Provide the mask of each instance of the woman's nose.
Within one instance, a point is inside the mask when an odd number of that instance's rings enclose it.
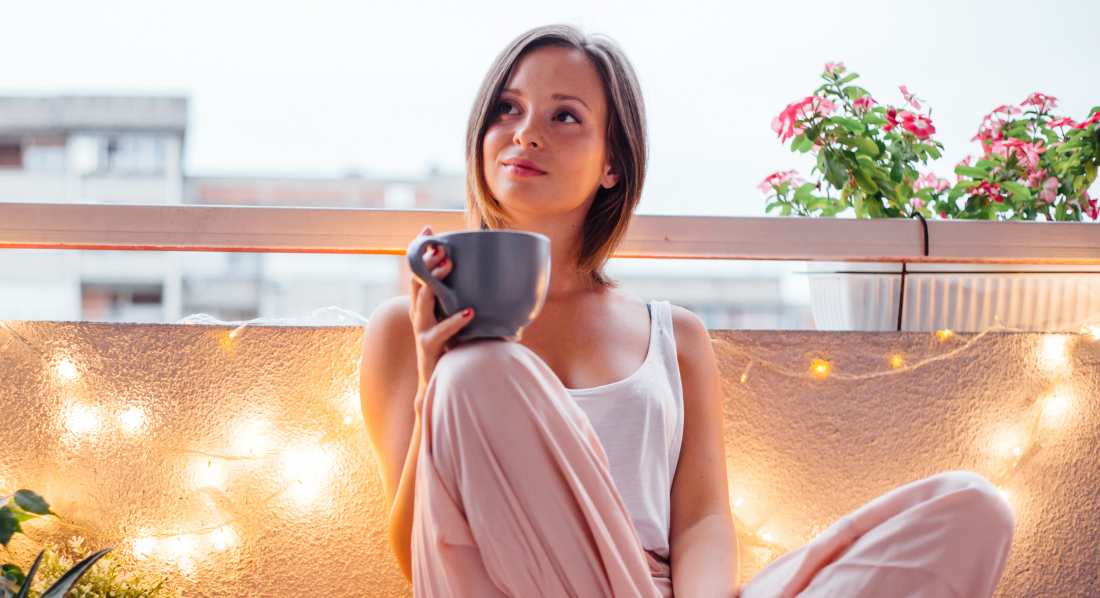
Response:
[[[539,124],[533,116],[529,114],[518,123],[513,136],[513,143],[519,145],[524,148],[538,148],[544,146],[542,132],[539,128]]]

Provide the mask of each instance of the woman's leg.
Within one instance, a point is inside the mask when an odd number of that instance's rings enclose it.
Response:
[[[956,471],[938,474],[898,488],[875,499],[835,523],[808,544],[783,555],[764,568],[746,584],[740,596],[747,598],[811,598],[839,596],[854,598],[988,598],[993,593],[1004,571],[1013,536],[1015,517],[994,486],[987,479],[970,472]]]
[[[423,409],[424,427],[418,465],[413,534],[413,593],[422,598],[516,596],[572,596],[659,597],[637,535],[610,477],[606,457],[589,422],[552,371],[534,353],[515,342],[482,341],[459,346],[443,355],[430,382]]]

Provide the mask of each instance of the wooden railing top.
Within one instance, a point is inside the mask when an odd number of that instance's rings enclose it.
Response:
[[[828,219],[783,217],[637,216],[616,257],[717,259],[1068,264],[1100,265],[1100,224],[1084,223],[961,221],[931,221],[927,223],[928,253],[925,257],[925,228],[918,219]],[[0,202],[0,248],[184,251],[403,254],[409,241],[428,223],[438,232],[465,229],[461,211],[320,208]]]

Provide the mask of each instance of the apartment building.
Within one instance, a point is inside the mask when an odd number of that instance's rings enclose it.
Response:
[[[410,209],[461,209],[464,204],[464,177],[431,171],[419,179],[382,179],[353,174],[334,178],[220,177],[186,176],[182,167],[188,119],[186,97],[0,97],[0,202],[75,202]],[[175,322],[188,315],[202,313],[227,321],[257,318],[302,319],[321,307],[335,305],[367,315],[385,299],[407,291],[408,272],[401,258],[395,256],[1,249],[0,254],[0,320],[84,320],[126,322]],[[677,264],[619,259],[609,267],[623,288],[646,299],[665,299],[693,310],[712,328],[812,328],[808,299],[798,292],[805,284],[777,265],[720,263]],[[303,324],[348,324],[324,314]]]

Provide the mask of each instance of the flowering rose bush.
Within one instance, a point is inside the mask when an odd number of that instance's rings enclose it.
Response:
[[[833,216],[852,207],[857,217],[904,217],[918,214],[948,218],[1078,220],[1100,218],[1100,205],[1087,191],[1096,178],[1100,160],[1100,107],[1094,108],[1088,118],[1079,123],[1070,118],[1054,116],[1050,111],[1058,106],[1056,98],[1035,92],[1018,106],[1002,105],[986,116],[974,140],[982,144],[982,156],[972,164],[970,156],[954,167],[958,180],[954,185],[918,168],[939,157],[943,146],[931,137],[936,131],[929,114],[921,114],[922,100],[904,86],[899,87],[905,104],[880,106],[865,89],[848,84],[859,76],[845,73],[844,63],[828,63],[822,76],[825,82],[814,94],[787,106],[771,124],[781,141],[791,140],[791,151],[815,153],[817,161],[813,171],[821,175],[821,180],[806,183],[794,170],[771,175],[759,186],[769,197],[768,212],[778,209],[782,215]]]
[[[879,106],[866,90],[850,84],[859,75],[847,73],[843,63],[828,63],[822,77],[825,82],[814,94],[789,105],[773,120],[772,127],[783,142],[791,138],[791,151],[816,153],[817,161],[814,171],[820,173],[822,180],[812,183],[802,182],[793,171],[772,175],[761,184],[761,189],[772,196],[767,211],[779,210],[781,214],[833,216],[852,207],[858,217],[889,217],[910,216],[918,210],[931,217],[930,204],[940,202],[946,188],[940,180],[920,173],[916,166],[940,157],[941,144],[932,138],[935,129],[928,115],[919,113],[921,101],[902,86],[901,91],[905,100],[901,108]]]

